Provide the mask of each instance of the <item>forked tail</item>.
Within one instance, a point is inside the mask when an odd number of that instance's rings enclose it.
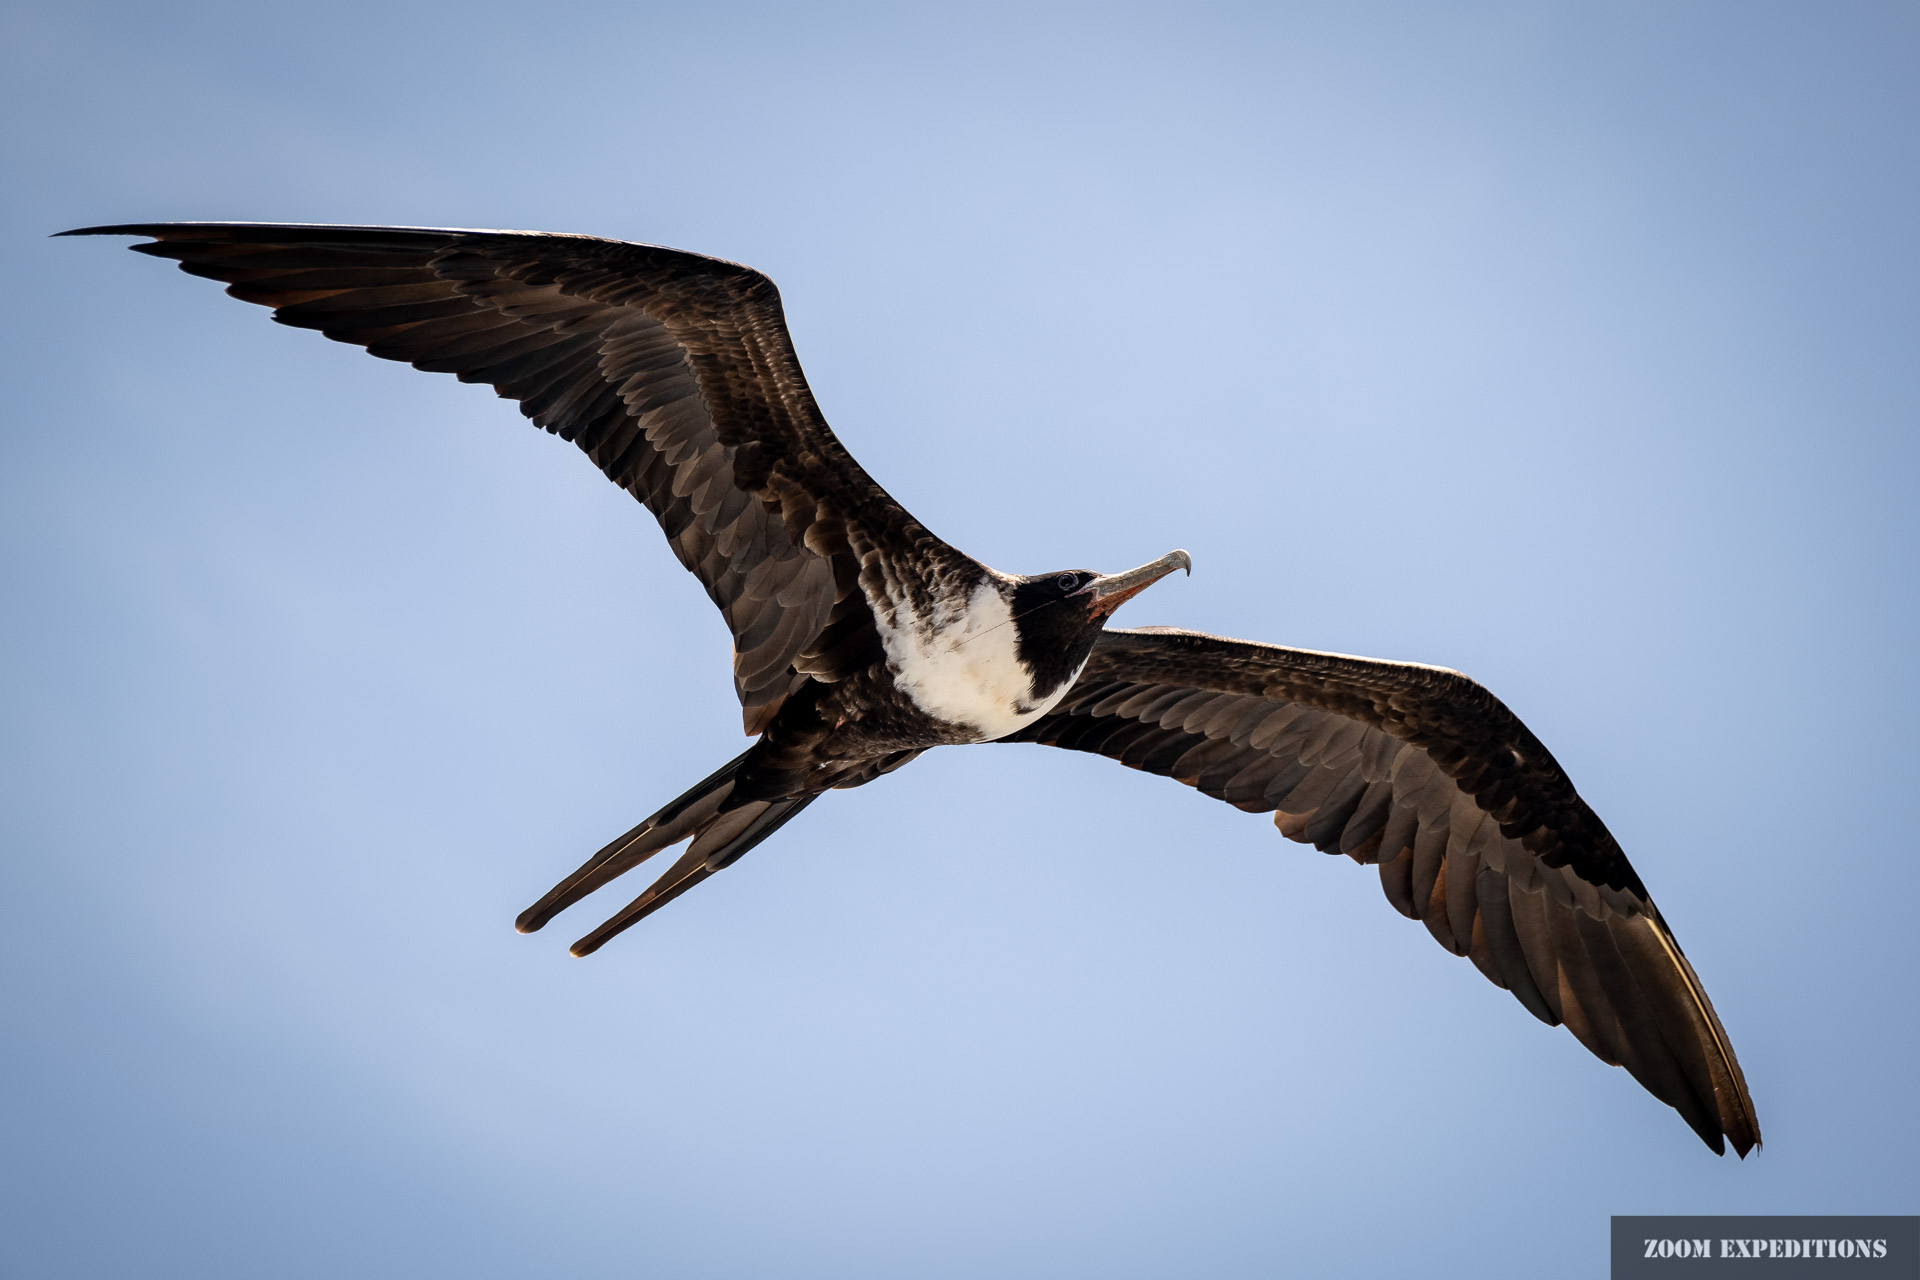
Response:
[[[608,844],[516,919],[516,928],[523,933],[535,932],[563,910],[665,848],[692,837],[692,844],[677,862],[634,901],[571,947],[572,955],[585,956],[656,909],[738,859],[808,805],[816,796],[748,801],[732,808],[726,807],[749,749],[619,838]]]

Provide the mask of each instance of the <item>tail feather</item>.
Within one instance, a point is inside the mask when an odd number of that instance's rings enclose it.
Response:
[[[685,854],[645,892],[570,948],[574,956],[588,956],[615,936],[718,871],[732,864],[816,799],[818,794],[771,801],[755,801],[716,816],[701,830]]]
[[[695,834],[714,818],[733,789],[735,778],[748,753],[743,753],[620,837],[607,844],[515,920],[516,930],[528,934],[541,928],[557,914],[656,853]]]

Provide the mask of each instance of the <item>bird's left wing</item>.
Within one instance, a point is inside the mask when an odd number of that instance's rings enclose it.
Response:
[[[734,634],[734,678],[749,733],[766,726],[784,699],[810,679],[832,681],[871,662],[879,649],[866,589],[901,593],[965,559],[934,537],[872,480],[833,435],[813,399],[790,342],[777,289],[764,274],[739,264],[657,246],[545,233],[281,224],[160,223],[95,227],[63,234],[125,234],[152,238],[136,250],[176,261],[191,274],[223,281],[236,298],[273,307],[276,319],[420,368],[492,386],[539,426],[576,444],[606,475],[654,513],[681,563],[699,578]]]
[[[1103,632],[1078,683],[1052,713],[1003,741],[1034,742],[1096,753],[1180,781],[1250,812],[1272,812],[1283,835],[1377,866],[1388,900],[1549,1024],[1564,1023],[1597,1057],[1626,1068],[1654,1095],[1675,1108],[1717,1153],[1727,1137],[1743,1157],[1760,1137],[1750,1097],[1727,1036],[1690,965],[1617,843],[1532,733],[1487,690],[1456,671],[1256,644],[1164,628]]]

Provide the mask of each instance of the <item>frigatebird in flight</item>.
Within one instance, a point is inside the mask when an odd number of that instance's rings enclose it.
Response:
[[[571,948],[582,956],[751,850],[828,789],[859,787],[939,745],[1038,742],[1099,755],[1182,782],[1248,812],[1270,813],[1284,836],[1376,866],[1388,901],[1549,1025],[1564,1023],[1583,1045],[1673,1107],[1716,1153],[1747,1153],[1761,1138],[1740,1066],[1699,980],[1620,847],[1537,738],[1490,692],[1454,670],[1258,644],[1169,628],[1109,629],[1121,603],[1190,561],[1182,550],[1121,574],[1071,570],[1024,576],[997,572],[941,541],[873,481],[830,431],[802,375],[773,282],[750,267],[667,248],[571,235],[410,228],[164,222],[64,232],[149,237],[135,248],[226,284],[233,297],[273,307],[276,319],[423,369],[491,385],[537,425],[571,442],[656,516],[681,563],[700,580],[734,635],[733,674],[751,747],[596,854],[517,919],[525,933],[663,849],[690,840],[688,850],[638,898]]]

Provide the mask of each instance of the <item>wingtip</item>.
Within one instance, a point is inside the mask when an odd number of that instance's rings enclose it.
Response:
[[[133,224],[117,224],[75,228],[54,233],[48,238],[97,235],[150,235],[154,233],[147,227]]]

